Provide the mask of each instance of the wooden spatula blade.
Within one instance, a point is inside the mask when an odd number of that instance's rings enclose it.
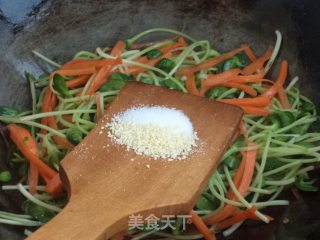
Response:
[[[28,239],[45,239],[49,232],[51,240],[62,239],[75,239],[79,240],[106,239],[121,230],[126,230],[129,215],[139,213],[144,215],[153,214],[159,216],[163,214],[185,214],[192,208],[233,137],[242,117],[242,110],[237,107],[199,97],[145,84],[135,83],[128,83],[119,94],[112,104],[108,111],[89,134],[62,162],[62,177],[67,186],[70,197],[68,205],[60,214]],[[133,151],[126,151],[125,147],[113,143],[107,136],[108,130],[105,126],[115,115],[131,107],[135,107],[140,105],[158,105],[182,110],[189,117],[198,136],[198,147],[184,160],[171,161],[163,160],[155,160],[146,156],[138,155]]]

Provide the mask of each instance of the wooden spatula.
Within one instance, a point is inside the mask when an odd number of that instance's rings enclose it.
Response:
[[[232,139],[242,116],[242,112],[240,108],[199,97],[145,84],[133,83],[128,83],[123,89],[94,129],[90,133],[73,151],[69,153],[61,163],[61,169],[60,173],[69,195],[69,202],[62,212],[28,238],[30,240],[104,240],[116,233],[128,229],[128,217],[133,214],[140,214],[145,217],[152,214],[160,217],[164,214],[169,215],[186,214],[191,210],[200,194]],[[104,127],[114,115],[127,109],[139,105],[159,105],[182,110],[190,119],[199,138],[199,147],[184,160],[171,161],[151,159],[145,156],[137,155],[132,151],[126,151],[125,147],[112,143],[107,134],[109,130]]]

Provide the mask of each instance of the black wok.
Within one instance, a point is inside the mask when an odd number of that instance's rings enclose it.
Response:
[[[280,58],[286,58],[290,64],[290,77],[299,75],[301,80],[300,84],[303,92],[315,102],[319,111],[320,105],[320,80],[319,61],[320,51],[319,45],[320,39],[320,3],[316,0],[242,0],[222,0],[194,1],[190,0],[176,1],[160,1],[148,0],[138,1],[130,0],[122,1],[116,0],[108,1],[98,0],[92,1],[34,0],[30,1],[18,0],[0,0],[0,105],[10,105],[20,109],[30,109],[30,101],[28,85],[24,77],[24,71],[34,72],[37,76],[42,70],[49,71],[48,67],[33,56],[31,50],[36,50],[61,63],[71,58],[76,51],[83,50],[92,50],[99,46],[113,45],[117,39],[125,39],[137,33],[152,27],[166,27],[184,31],[197,39],[208,39],[218,51],[224,51],[238,47],[242,43],[249,43],[257,53],[261,53],[275,41],[274,30],[278,29],[282,32],[284,39]],[[295,200],[289,190],[282,197],[292,200],[290,206],[266,209],[277,219],[268,225],[249,222],[243,225],[230,239],[277,239],[308,240],[319,239],[320,229],[320,193],[302,194],[302,200]],[[0,210],[7,209],[19,212],[21,196],[13,194],[7,195],[0,189]],[[22,228],[0,225],[0,239],[23,239]],[[5,149],[1,141],[0,170],[6,167],[5,158]],[[289,218],[289,223],[283,224],[283,218]],[[155,39],[163,36],[154,34]]]

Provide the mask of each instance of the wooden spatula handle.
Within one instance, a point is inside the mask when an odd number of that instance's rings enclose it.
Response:
[[[101,209],[97,206],[89,206],[85,209],[79,209],[80,206],[76,206],[68,205],[65,209],[49,222],[26,239],[29,240],[107,240],[115,234],[126,229],[128,225],[128,214],[117,207],[113,208],[109,208],[108,218],[105,217],[106,213],[104,212],[100,214],[95,209]]]

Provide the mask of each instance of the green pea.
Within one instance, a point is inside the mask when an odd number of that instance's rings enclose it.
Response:
[[[82,141],[83,137],[83,133],[81,131],[74,129],[70,131],[67,134],[67,138],[70,142],[74,144],[78,144]]]
[[[2,171],[0,174],[0,182],[7,182],[11,180],[12,178],[12,176],[10,172],[8,171]]]
[[[69,95],[69,90],[68,88],[64,77],[58,74],[55,74],[53,78],[53,86],[54,90],[61,94],[64,97]]]
[[[230,169],[237,169],[239,167],[240,163],[240,157],[238,155],[234,154],[232,155],[231,155],[223,159],[223,163]]]
[[[161,51],[157,49],[152,49],[154,50],[151,50],[145,54],[148,59],[151,60],[149,59],[154,59],[162,55],[162,52]]]
[[[202,210],[214,210],[216,207],[216,203],[211,200],[208,194],[204,193],[198,198],[198,199],[196,203],[196,205],[197,209]]]

